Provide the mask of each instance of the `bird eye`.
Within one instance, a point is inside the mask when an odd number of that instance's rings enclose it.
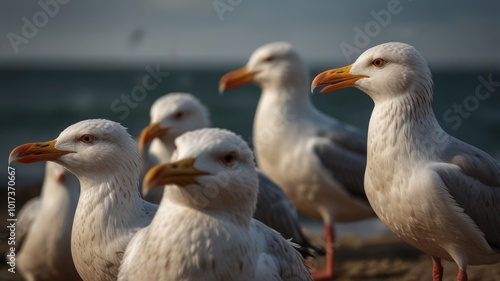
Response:
[[[272,56],[269,56],[263,59],[265,60],[262,61],[267,62],[271,62],[273,60]]]
[[[381,58],[378,58],[372,61],[372,65],[379,68],[383,67],[386,63],[386,61],[385,60]]]
[[[221,159],[224,165],[231,167],[234,163],[236,160],[236,154],[233,152],[229,152],[231,153],[224,154]]]
[[[178,112],[174,115],[174,119],[178,120],[182,118],[183,116],[183,112]]]
[[[81,142],[89,144],[92,144],[95,138],[94,136],[89,134],[86,134],[82,136],[81,135],[80,140]]]

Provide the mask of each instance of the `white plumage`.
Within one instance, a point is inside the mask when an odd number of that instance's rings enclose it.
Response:
[[[32,199],[26,203],[20,211],[16,227],[16,237],[17,249],[20,249],[17,259],[19,270],[24,278],[29,281],[52,281],[81,280],[76,270],[71,254],[71,230],[80,190],[78,180],[68,171],[57,163],[47,162],[45,170],[45,176],[41,196]]]
[[[366,162],[366,139],[356,128],[336,120],[318,111],[313,105],[310,99],[308,70],[300,57],[288,43],[277,42],[265,45],[254,51],[245,67],[222,76],[220,83],[220,90],[231,89],[252,82],[257,84],[262,90],[253,125],[253,140],[258,166],[274,181],[281,186],[298,210],[314,218],[322,219],[324,225],[327,255],[327,267],[325,272],[315,272],[315,279],[330,279],[333,275],[333,244],[334,238],[333,223],[338,222],[350,222],[370,217],[375,215],[366,198],[363,187],[363,178]]]
[[[140,169],[140,161],[137,146],[124,127],[115,122],[99,119],[78,122],[64,130],[57,139],[49,142],[25,144],[14,149],[11,153],[9,162],[15,161],[25,163],[41,161],[53,161],[65,167],[73,173],[80,181],[81,190],[72,230],[71,247],[74,262],[80,276],[86,281],[116,280],[119,266],[126,247],[133,235],[140,229],[148,225],[155,213],[158,206],[142,200],[138,191],[138,185]]]
[[[367,50],[352,65],[323,72],[314,79],[312,86],[327,85],[323,92],[353,86],[362,90],[374,100],[375,104],[370,121],[368,136],[368,159],[365,182],[367,196],[376,213],[393,232],[410,244],[432,256],[434,261],[433,280],[442,280],[441,259],[452,260],[459,266],[458,280],[467,280],[466,265],[491,264],[500,262],[500,165],[486,153],[447,134],[439,125],[432,110],[433,84],[430,71],[424,59],[413,46],[402,43],[386,43]]]
[[[242,139],[229,131],[217,129],[202,129],[184,134],[175,141],[177,149],[173,157],[174,162],[156,166],[148,172],[145,178],[144,187],[167,184],[158,212],[148,228],[141,230],[134,238],[127,249],[120,271],[119,280],[306,280],[312,280],[302,258],[294,248],[276,232],[252,218],[256,204],[258,189],[258,181],[251,151]]]
[[[147,169],[142,168],[144,172],[156,164],[170,162],[175,148],[174,140],[183,133],[210,126],[208,109],[196,98],[192,95],[187,93],[171,93],[161,97],[154,102],[151,108],[151,124],[143,130],[139,139],[139,146],[144,159],[143,164]],[[322,252],[311,244],[302,232],[296,209],[281,189],[258,169],[259,187],[259,192],[256,211],[254,217],[282,234],[285,238],[290,239],[301,246],[300,251],[305,256],[310,255],[312,251],[316,254]],[[148,193],[145,197],[148,201],[157,203],[161,200],[163,188],[157,188]],[[150,151],[144,151],[146,146],[151,141]]]

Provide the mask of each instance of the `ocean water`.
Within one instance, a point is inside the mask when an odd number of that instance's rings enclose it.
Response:
[[[149,108],[158,97],[171,92],[188,92],[194,94],[210,109],[213,127],[227,128],[239,134],[251,144],[253,117],[261,91],[254,85],[249,85],[227,92],[222,95],[218,93],[218,83],[221,76],[230,69],[211,70],[199,69],[170,69],[161,65],[160,70],[167,73],[166,77],[156,76],[147,81],[149,90],[145,89],[143,85],[145,77],[150,73],[145,69],[128,70],[98,69],[69,70],[61,69],[0,69],[0,131],[2,136],[0,154],[6,164],[10,151],[16,146],[27,142],[53,140],[66,127],[81,120],[92,118],[106,118],[122,123],[134,137],[138,136],[142,128],[149,123]],[[500,70],[461,70],[433,71],[435,85],[434,108],[438,121],[447,132],[486,151],[500,160]],[[312,95],[313,102],[322,111],[343,121],[351,123],[366,131],[373,104],[370,98],[357,89],[346,89],[333,93]],[[40,180],[43,175],[43,163],[26,165],[16,164],[19,189],[25,183]],[[311,77],[326,69],[324,67],[311,70]],[[122,99],[122,95],[130,97],[129,103]],[[487,80],[498,81],[492,84]]]

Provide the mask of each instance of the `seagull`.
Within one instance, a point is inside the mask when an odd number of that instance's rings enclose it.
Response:
[[[147,160],[142,162],[148,169],[158,164],[171,162],[175,146],[174,140],[185,132],[205,128],[210,126],[208,109],[195,97],[188,93],[170,93],[161,97],[154,102],[150,110],[151,122],[141,133],[138,143],[141,155]],[[317,254],[324,255],[324,251],[313,246],[302,232],[298,215],[296,209],[282,190],[261,171],[257,170],[259,181],[259,189],[256,212],[253,217],[279,232],[286,238],[292,238],[292,242],[301,246],[298,250],[305,257]],[[162,197],[162,192],[154,193],[150,191],[145,197],[149,202],[159,203]],[[150,143],[149,151],[145,151],[146,146]],[[151,190],[163,190],[161,188]]]
[[[142,130],[138,140],[138,144],[142,162],[142,174],[145,174],[149,169],[158,164],[170,162],[173,153],[175,149],[174,140],[181,135],[186,132],[210,126],[209,111],[197,98],[188,93],[174,92],[165,95],[157,99],[150,108],[150,124]],[[162,188],[157,188],[145,195],[145,199],[149,201],[157,204],[161,201],[163,190]],[[149,149],[145,148],[149,143]]]
[[[81,191],[73,222],[71,241],[71,250],[74,263],[79,274],[84,281],[104,280],[108,281],[116,280],[120,263],[127,245],[135,233],[149,224],[157,210],[158,206],[143,200],[138,190],[140,167],[140,160],[137,145],[127,132],[125,128],[115,122],[102,119],[92,119],[79,122],[68,127],[53,141],[25,144],[17,147],[10,153],[9,162],[29,163],[41,161],[53,161],[65,167],[79,179]]]
[[[138,141],[139,148],[144,164],[143,170],[146,172],[152,167],[161,163],[169,162],[175,149],[174,140],[181,135],[186,132],[210,126],[209,111],[197,98],[188,93],[174,92],[165,95],[157,99],[151,107],[150,112],[151,123],[142,132]],[[145,146],[149,144],[149,150],[145,150]],[[161,194],[159,199],[161,200]]]
[[[415,48],[407,44],[394,42],[379,45],[365,51],[352,65],[323,72],[314,79],[311,88],[326,85],[320,92],[327,92],[348,87],[356,87],[372,98],[375,104],[370,121],[368,133],[368,158],[365,179],[366,194],[372,207],[380,219],[398,236],[408,243],[432,256],[433,262],[433,281],[442,280],[443,269],[441,259],[453,261],[459,266],[457,280],[467,281],[467,265],[495,264],[500,262],[500,164],[486,153],[449,135],[440,127],[432,110],[433,84],[430,71],[425,60]]]
[[[265,45],[254,51],[245,67],[225,74],[220,81],[219,88],[221,92],[253,82],[261,88],[262,92],[255,116],[253,128],[253,140],[258,166],[274,181],[281,186],[299,211],[314,218],[322,219],[324,226],[326,249],[326,270],[312,272],[315,280],[331,279],[334,274],[334,222],[351,222],[375,216],[366,198],[363,186],[363,178],[366,162],[366,139],[362,133],[354,127],[334,119],[318,111],[311,102],[308,91],[309,76],[305,64],[289,43],[279,42]]]
[[[177,149],[174,153],[173,162],[155,166],[146,174],[143,185],[146,192],[154,186],[167,185],[157,214],[149,226],[141,230],[132,240],[125,253],[117,280],[297,280],[313,280],[301,256],[280,234],[252,218],[256,206],[258,189],[258,180],[253,158],[253,154],[244,140],[230,131],[219,129],[201,129],[181,135],[175,142]]]
[[[41,196],[33,198],[24,205],[19,214],[16,227],[16,242],[20,250],[17,260],[20,273],[27,281],[52,281],[81,280],[76,270],[71,254],[71,229],[79,195],[79,182],[71,173],[61,166],[52,162],[47,162],[45,170],[45,176]]]

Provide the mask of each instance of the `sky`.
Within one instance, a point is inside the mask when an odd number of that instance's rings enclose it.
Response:
[[[183,66],[196,65],[208,67],[223,67],[227,65],[240,65],[246,61],[253,50],[264,44],[275,41],[289,41],[309,64],[328,65],[334,63],[352,63],[362,51],[378,44],[391,41],[405,42],[415,46],[428,61],[431,66],[445,68],[461,67],[474,68],[500,68],[500,1],[450,1],[388,0],[384,1],[362,0],[271,1],[229,0],[174,0],[170,1],[150,0],[139,1],[135,0],[108,1],[86,0],[50,0],[28,1],[6,0],[0,2],[0,65],[4,67],[29,66],[60,66],[64,67],[134,65],[139,66],[154,62],[160,62]]]

